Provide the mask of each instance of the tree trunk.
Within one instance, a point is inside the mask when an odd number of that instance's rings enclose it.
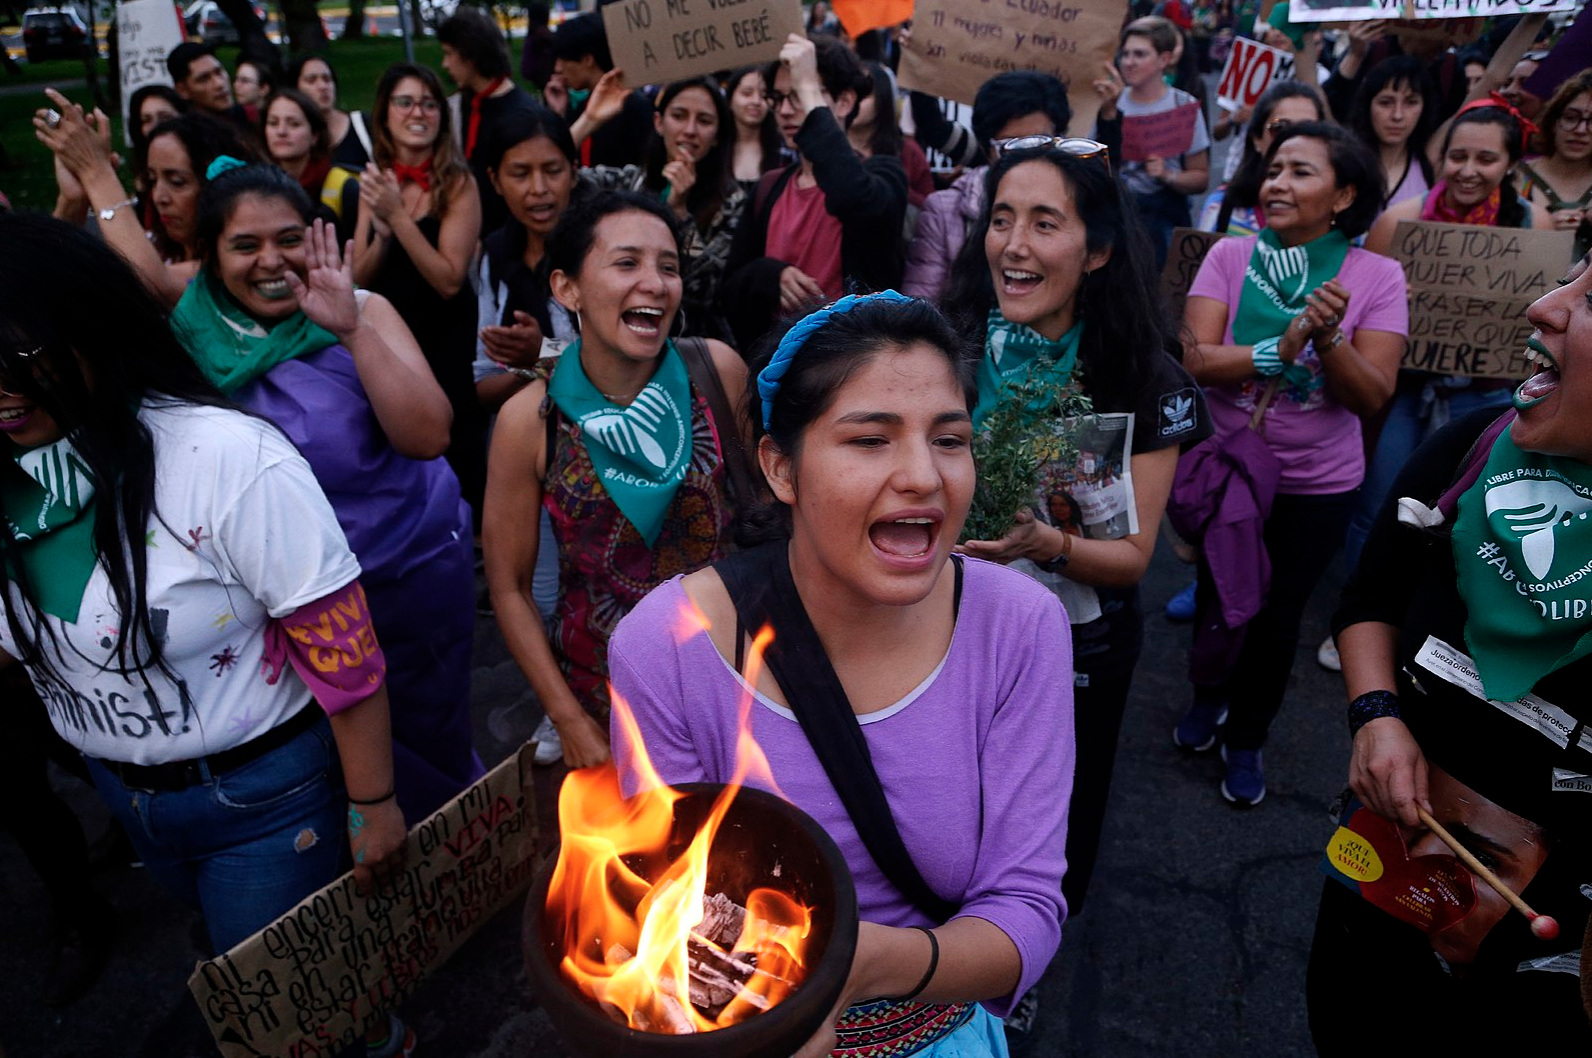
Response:
[[[257,15],[250,0],[217,0],[218,7],[231,21],[239,33],[240,58],[263,63],[273,69],[280,69],[281,63],[279,54],[267,35],[264,23]]]
[[[291,51],[296,54],[309,53],[322,53],[326,51],[328,43],[314,0],[282,0],[281,5],[285,31]]]
[[[342,40],[353,40],[362,39],[365,34],[365,0],[349,0],[348,16],[341,35]]]

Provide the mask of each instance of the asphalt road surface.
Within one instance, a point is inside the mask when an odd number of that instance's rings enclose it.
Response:
[[[1217,793],[1221,765],[1213,758],[1188,758],[1171,744],[1170,732],[1188,697],[1183,674],[1188,628],[1165,621],[1160,608],[1189,576],[1163,544],[1144,585],[1147,638],[1124,728],[1102,852],[1085,915],[1066,923],[1061,951],[1042,983],[1042,1005],[1033,1032],[1013,1041],[1016,1058],[1072,1056],[1212,1056],[1250,1053],[1275,1058],[1312,1054],[1303,1007],[1304,970],[1321,881],[1316,864],[1332,828],[1326,807],[1344,784],[1348,744],[1338,681],[1313,661],[1337,585],[1324,586],[1308,616],[1289,697],[1266,752],[1269,795],[1253,810],[1233,809]],[[94,884],[116,904],[122,918],[114,956],[94,990],[70,1007],[53,1011],[39,1001],[51,922],[43,889],[8,836],[0,840],[0,1043],[7,1058],[185,1058],[216,1054],[184,982],[205,951],[198,917],[172,903],[140,869],[114,865],[98,870]],[[518,908],[489,923],[401,1009],[418,1033],[425,1058],[558,1058],[568,1054],[526,987],[518,946]],[[499,760],[531,734],[541,714],[488,616],[478,620],[474,689],[477,744],[485,760]],[[56,782],[85,821],[91,840],[103,831],[105,814],[91,790],[60,774]],[[544,819],[551,810],[557,776],[541,768],[538,789]]]

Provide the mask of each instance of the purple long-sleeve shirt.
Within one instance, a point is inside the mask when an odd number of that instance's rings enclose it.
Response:
[[[1002,1014],[1041,976],[1058,947],[1066,907],[1061,893],[1067,813],[1074,771],[1073,678],[1068,619],[1056,598],[1030,578],[999,565],[969,558],[953,642],[941,665],[899,703],[859,718],[877,772],[907,848],[931,889],[963,904],[958,915],[988,920],[1009,936],[1021,954],[1022,977],[1012,994],[987,1006]],[[747,687],[706,636],[681,617],[692,609],[677,578],[656,588],[619,624],[610,645],[612,687],[632,708],[651,762],[665,782],[728,781],[734,773],[737,722]],[[752,730],[785,796],[817,820],[835,840],[854,875],[862,919],[896,927],[932,925],[877,868],[792,712],[758,694],[751,709]],[[615,723],[614,753],[627,794],[636,788],[631,751]]]

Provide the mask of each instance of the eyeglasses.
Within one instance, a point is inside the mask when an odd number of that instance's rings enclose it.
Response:
[[[1592,131],[1592,112],[1585,112],[1570,110],[1565,110],[1558,118],[1557,127],[1565,131],[1573,131],[1584,126]]]
[[[0,396],[15,396],[22,397],[27,395],[12,388],[15,384],[10,378],[0,374]],[[30,361],[39,355],[44,350],[42,345],[29,350],[17,350],[14,355],[24,361]]]
[[[794,106],[800,106],[796,93],[785,93],[774,91],[767,91],[764,95],[765,101],[771,110],[777,111],[788,101]]]
[[[433,97],[417,97],[405,95],[391,97],[390,104],[392,108],[402,111],[409,111],[418,108],[428,115],[439,111],[441,103]]]
[[[992,142],[997,158],[1012,152],[1045,149],[1055,149],[1084,159],[1099,158],[1109,167],[1108,147],[1104,144],[1087,138],[1046,135],[1026,135]]]

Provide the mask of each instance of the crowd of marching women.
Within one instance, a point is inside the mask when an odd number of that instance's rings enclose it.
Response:
[[[991,76],[968,105],[897,87],[905,26],[849,35],[820,0],[771,63],[643,86],[614,64],[598,12],[529,35],[517,77],[498,23],[465,6],[438,27],[443,66],[392,65],[367,99],[340,98],[336,66],[315,54],[280,67],[252,53],[231,75],[209,46],[184,42],[168,56],[171,83],[131,94],[126,157],[113,151],[110,120],[51,91],[33,122],[59,183],[54,215],[0,214],[0,506],[0,655],[14,734],[3,752],[4,822],[49,889],[56,926],[41,998],[64,1006],[91,988],[113,942],[115,911],[90,885],[83,831],[46,777],[51,758],[94,785],[136,856],[172,896],[201,910],[215,952],[229,950],[346,870],[378,887],[402,864],[404,833],[485,773],[470,736],[470,655],[477,613],[489,613],[546,716],[534,736],[537,764],[618,768],[622,786],[732,779],[744,702],[778,788],[833,835],[855,877],[863,929],[835,1018],[800,1054],[1000,1056],[1090,886],[1146,621],[1138,590],[1161,535],[1195,568],[1166,616],[1191,622],[1187,701],[1170,737],[1189,755],[1221,751],[1220,797],[1243,808],[1264,800],[1267,736],[1287,697],[1307,602],[1340,554],[1351,574],[1319,663],[1342,671],[1353,743],[1342,832],[1437,874],[1455,908],[1326,881],[1304,997],[1322,1054],[1357,1046],[1334,1028],[1343,1011],[1375,1012],[1412,1046],[1512,1041],[1521,1008],[1548,1039],[1592,1040],[1579,986],[1592,842],[1578,795],[1592,787],[1592,605],[1581,585],[1592,554],[1592,98],[1591,35],[1535,16],[1487,21],[1469,41],[1395,24],[1290,20],[1287,4],[1132,3],[1110,62],[1074,88],[1032,69]],[[1400,248],[1408,223],[1566,233],[1529,309],[1521,380],[1404,368],[1414,315]],[[1299,60],[1247,106],[1208,100],[1207,74],[1238,35]],[[1161,277],[1170,247],[1201,227],[1210,245],[1174,311]],[[374,1057],[425,1052],[393,1011],[354,1050]],[[765,623],[801,665],[747,666],[753,637]],[[1231,136],[1230,166],[1213,177],[1212,143]],[[1512,905],[1563,925],[1528,930]]]

